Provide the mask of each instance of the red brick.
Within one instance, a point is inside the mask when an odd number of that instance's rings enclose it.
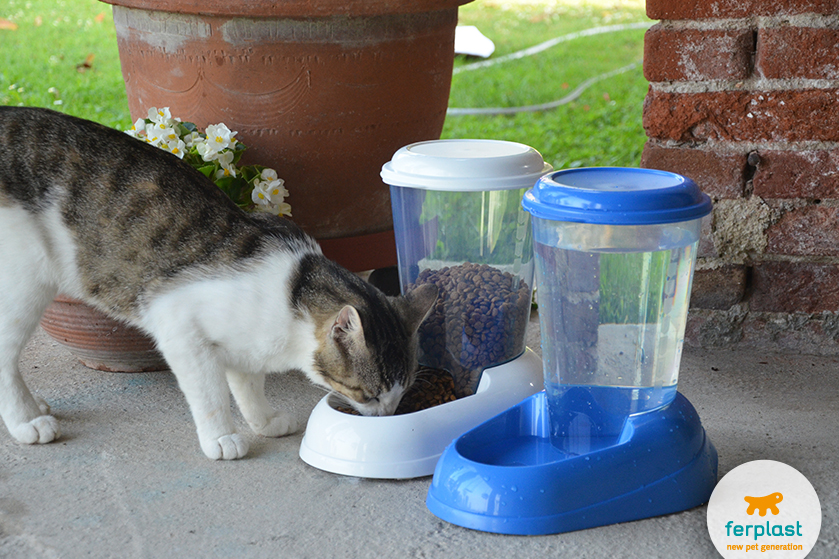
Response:
[[[747,153],[729,153],[720,151],[682,147],[671,148],[658,145],[653,142],[647,142],[642,153],[641,167],[663,170],[680,174],[694,180],[703,192],[715,198],[738,198],[743,195],[747,165]]]
[[[753,179],[754,194],[764,198],[839,198],[839,150],[817,150],[797,151],[775,150],[758,150],[759,160]]]
[[[773,313],[758,313],[752,312],[742,322],[743,339],[738,345],[772,352],[797,354],[801,353],[817,355],[839,355],[839,344],[837,344],[835,320],[802,313],[780,315]]]
[[[753,16],[790,15],[808,13],[825,14],[832,14],[839,9],[839,0],[774,0],[770,2],[763,0],[646,0],[646,6],[647,16],[652,19],[671,19],[676,20],[687,19],[742,18]]]
[[[839,343],[837,343],[837,324],[833,318],[801,313],[780,314],[751,312],[743,316],[717,310],[692,309],[688,315],[685,340],[688,345],[696,347],[715,348],[727,347],[732,348],[749,348],[765,352],[839,356]]]
[[[839,89],[759,91],[728,91],[697,93],[670,93],[651,89],[644,102],[643,123],[649,138],[690,142],[712,140],[727,141],[839,141]]]
[[[745,292],[746,282],[746,267],[742,265],[725,265],[715,269],[695,270],[690,302],[690,308],[714,309],[725,310],[742,301]]]
[[[750,310],[760,312],[778,312],[787,313],[798,312],[811,313],[827,311],[839,311],[839,267],[835,264],[824,264],[808,262],[790,262],[768,261],[756,264],[753,268]]]
[[[743,338],[742,322],[744,317],[739,315],[717,310],[691,309],[688,314],[685,335],[685,341],[688,345],[696,347],[730,347],[740,343]]]
[[[649,29],[645,35],[644,48],[644,75],[649,82],[673,81],[740,80],[746,79],[751,74],[751,62],[753,54],[753,34],[750,29],[728,30],[666,29],[659,24]]]
[[[698,246],[697,255],[698,258],[717,258],[719,255],[713,237],[713,212],[710,216],[704,217],[701,223],[700,237]]]
[[[765,28],[758,31],[757,70],[763,77],[771,79],[797,78],[812,79],[839,79],[839,51],[836,47],[839,42],[839,29],[796,27]]]
[[[770,254],[809,256],[839,256],[839,208],[820,205],[808,205],[785,213],[779,221],[766,230],[768,243],[766,252]]]

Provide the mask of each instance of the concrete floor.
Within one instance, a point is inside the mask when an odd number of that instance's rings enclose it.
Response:
[[[185,401],[169,373],[129,374],[102,373],[83,368],[65,349],[39,331],[27,348],[21,365],[30,387],[48,400],[61,423],[64,436],[55,443],[38,447],[18,444],[0,427],[0,558],[211,558],[215,557],[294,558],[501,558],[569,557],[578,558],[701,558],[718,556],[708,536],[705,507],[656,518],[552,536],[506,536],[472,531],[442,521],[426,510],[425,499],[430,477],[404,481],[378,481],[333,475],[308,466],[297,457],[302,433],[279,439],[265,439],[250,435],[250,452],[246,460],[213,463],[202,455]],[[809,558],[839,557],[839,474],[839,359],[833,358],[687,349],[683,358],[679,388],[695,406],[719,454],[720,477],[743,462],[759,459],[779,460],[796,468],[812,482],[820,498],[823,511],[821,535]],[[296,373],[274,376],[268,382],[269,400],[290,403],[302,423],[323,393]],[[528,334],[529,345],[538,351],[538,323],[532,322]]]

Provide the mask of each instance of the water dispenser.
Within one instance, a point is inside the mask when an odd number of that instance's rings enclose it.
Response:
[[[676,390],[701,219],[711,211],[711,202],[690,179],[671,173],[646,169],[586,168],[559,171],[542,177],[524,196],[522,206],[532,215],[537,299],[539,305],[545,389],[461,436],[448,447],[438,463],[427,499],[429,510],[445,520],[474,529],[511,534],[539,534],[563,532],[680,511],[707,502],[717,480],[717,456],[693,406]]]

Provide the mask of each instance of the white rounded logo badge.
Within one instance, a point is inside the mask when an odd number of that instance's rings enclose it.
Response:
[[[725,559],[748,557],[799,559],[806,557],[817,541],[821,526],[822,515],[819,499],[811,483],[797,470],[783,463],[769,460],[757,460],[736,467],[723,477],[716,486],[709,500],[707,512],[707,523],[710,536],[716,548]]]

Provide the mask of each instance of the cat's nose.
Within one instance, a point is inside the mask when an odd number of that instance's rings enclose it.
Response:
[[[385,397],[391,395],[387,394],[363,403],[354,403],[353,406],[358,412],[365,416],[386,416],[394,414],[401,398]]]

